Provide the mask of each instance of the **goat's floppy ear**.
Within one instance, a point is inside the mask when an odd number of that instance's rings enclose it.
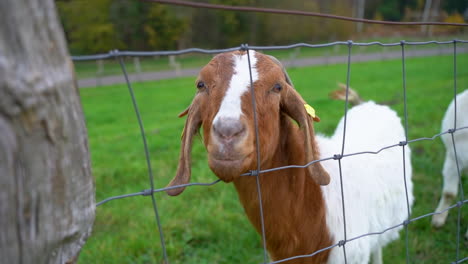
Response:
[[[272,56],[269,56],[275,64],[281,67],[286,81],[288,85],[282,94],[281,103],[281,107],[284,112],[298,123],[302,130],[304,135],[305,157],[307,162],[319,159],[319,154],[318,147],[316,142],[312,124],[312,117],[307,112],[306,107],[306,103],[293,87],[294,87],[292,82],[284,67],[279,60]],[[321,165],[321,164],[317,162],[307,167],[307,169],[315,182],[320,185],[327,185],[330,181],[330,176]],[[319,121],[319,117],[314,117],[314,120]]]
[[[182,133],[181,142],[182,142],[178,166],[177,170],[176,175],[168,185],[167,187],[175,186],[189,183],[191,174],[191,152],[193,137],[198,131],[202,123],[200,109],[200,105],[199,100],[197,95],[190,106],[186,110],[179,114],[179,118],[187,114],[188,114],[184,129]],[[173,189],[167,191],[168,195],[174,196],[178,195],[184,191],[185,187],[181,187]]]
[[[284,112],[298,123],[304,135],[305,157],[307,162],[319,159],[319,153],[312,124],[312,117],[307,112],[305,107],[306,103],[299,94],[293,87],[288,85],[283,94],[281,100],[281,107]],[[307,167],[308,171],[316,183],[320,185],[327,185],[330,181],[330,176],[321,165],[319,162],[317,162]]]

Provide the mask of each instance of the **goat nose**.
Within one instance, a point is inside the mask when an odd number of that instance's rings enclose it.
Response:
[[[214,123],[213,128],[214,134],[219,138],[225,140],[229,140],[237,138],[244,134],[245,130],[245,127],[241,121],[236,119],[230,118],[221,118]]]

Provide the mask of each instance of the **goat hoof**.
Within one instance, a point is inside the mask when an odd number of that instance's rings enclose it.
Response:
[[[433,216],[432,221],[432,226],[436,228],[440,228],[441,227],[445,224],[448,213],[446,212],[444,212],[444,213],[436,215]]]

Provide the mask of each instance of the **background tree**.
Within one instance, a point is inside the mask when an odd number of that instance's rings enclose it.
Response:
[[[92,54],[96,53],[107,52],[112,49],[123,49],[125,45],[117,34],[116,25],[111,22],[110,15],[110,11],[111,0],[95,0],[91,1],[81,0],[62,0],[56,2],[64,28],[71,52],[74,54]]]
[[[355,24],[341,21],[308,17],[269,14],[180,7],[141,1],[127,0],[56,0],[70,45],[73,54],[88,54],[108,51],[114,49],[141,50],[170,50],[193,47],[210,48],[219,48],[237,46],[244,42],[253,45],[282,45],[297,42],[322,42],[348,39],[356,32],[364,34],[372,32],[371,26],[363,27],[362,23]],[[450,21],[461,22],[463,13],[468,14],[468,1],[448,0],[324,0],[313,1],[293,0],[286,1],[277,0],[199,0],[208,3],[236,6],[247,6],[310,11],[372,19],[380,19],[394,21],[410,20],[415,21],[421,19],[426,1],[432,1],[430,14],[445,14],[433,17],[432,21],[443,21],[448,17],[442,10],[453,16]]]
[[[357,0],[355,6],[355,17],[362,19],[364,18],[365,8],[365,0]],[[362,32],[363,28],[363,23],[357,23],[356,25],[356,29],[358,33]]]
[[[167,5],[163,5],[143,2],[139,1],[119,0],[115,0],[111,2],[109,9],[110,15],[110,21],[115,27],[116,35],[119,41],[123,43],[125,49],[137,50],[174,49],[178,47],[178,40],[187,26],[186,19],[180,18],[175,9]]]
[[[174,49],[178,47],[178,42],[188,25],[187,20],[184,16],[185,12],[178,14],[179,9],[164,5],[128,0],[96,0],[92,1],[80,0],[58,0],[57,3],[60,15],[72,53],[77,54],[105,53],[113,49],[141,50]]]
[[[0,95],[0,254],[2,263],[73,263],[90,233],[95,213],[95,193],[93,179],[91,175],[87,139],[87,134],[74,76],[72,63],[68,54],[62,28],[58,22],[54,2],[50,0],[2,0],[0,4]]]
[[[374,4],[376,6],[376,10],[373,12],[377,12],[382,16],[384,20],[393,21],[401,21],[404,17],[405,13],[405,9],[410,8],[415,8],[419,2],[416,0],[376,0]]]
[[[462,14],[465,12],[468,12],[468,1],[452,0],[445,0],[441,2],[443,9],[450,14],[456,12]]]

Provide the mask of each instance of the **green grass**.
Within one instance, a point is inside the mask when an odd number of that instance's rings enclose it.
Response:
[[[332,47],[314,48],[300,48],[284,50],[277,50],[265,52],[283,60],[323,56],[334,56],[347,54],[348,50],[347,46],[343,45],[337,45]],[[78,78],[93,78],[114,75],[119,75],[122,71],[119,63],[115,60],[101,60],[102,66],[99,66],[96,61],[74,61],[75,69]],[[157,56],[153,57],[148,57],[140,58],[140,71],[145,72],[168,70],[175,70],[175,67],[170,64],[168,56]],[[204,54],[192,53],[175,57],[176,62],[180,64],[180,67],[184,69],[197,68],[202,66],[213,56]],[[365,47],[353,47],[353,52],[362,53],[375,53],[384,52],[393,49],[374,45]],[[384,43],[398,43],[403,38],[389,37],[384,39],[380,38],[379,39],[367,38],[354,40],[363,43],[378,41]],[[125,61],[128,73],[137,73],[134,58],[126,58]],[[433,44],[421,46],[410,46],[406,49],[438,49],[440,46]],[[436,40],[438,37],[415,37],[417,38],[406,39],[406,41],[421,41]],[[452,39],[467,39],[462,35],[455,35],[451,37],[443,36],[444,41]],[[313,44],[323,44],[321,42]]]
[[[260,237],[249,223],[237,198],[234,188],[231,184],[219,183],[210,187],[190,187],[179,197],[168,197],[164,192],[156,195],[170,263],[261,263],[263,259]],[[136,192],[149,188],[148,175],[140,133],[126,85],[115,85],[80,91],[88,129],[93,172],[96,182],[97,202],[112,196]],[[161,263],[162,252],[155,218],[150,197],[134,197],[109,202],[98,207],[93,233],[82,250],[78,263]],[[192,77],[154,82],[135,83],[134,88],[147,134],[156,188],[163,188],[175,174],[184,119],[177,118],[177,114],[188,106],[196,90]],[[407,59],[406,65],[409,135],[410,139],[431,136],[439,132],[441,119],[453,95],[453,59],[450,55],[436,57]],[[332,133],[343,112],[343,103],[329,100],[327,94],[336,88],[336,82],[346,82],[346,64],[290,69],[289,73],[300,93],[316,110],[322,121],[315,126],[317,131],[327,134]],[[432,212],[437,205],[442,183],[440,172],[442,167],[444,152],[441,140],[411,143],[415,201],[412,217]],[[353,63],[351,67],[351,86],[357,90],[363,98],[392,103],[391,107],[403,116],[403,104],[401,60],[379,62]],[[450,263],[455,260],[456,244],[456,209],[450,213],[446,226],[439,230],[432,229],[429,217],[412,223],[409,227],[409,248],[411,263]],[[199,139],[195,141],[192,157],[192,182],[211,182],[217,179],[208,168],[204,148]],[[385,263],[405,263],[405,254],[404,232],[399,239],[384,250]],[[458,60],[458,91],[468,89],[468,55],[459,55]],[[466,205],[462,212],[462,233],[468,227],[468,211]],[[462,241],[460,251],[462,257],[468,257],[467,245]]]

